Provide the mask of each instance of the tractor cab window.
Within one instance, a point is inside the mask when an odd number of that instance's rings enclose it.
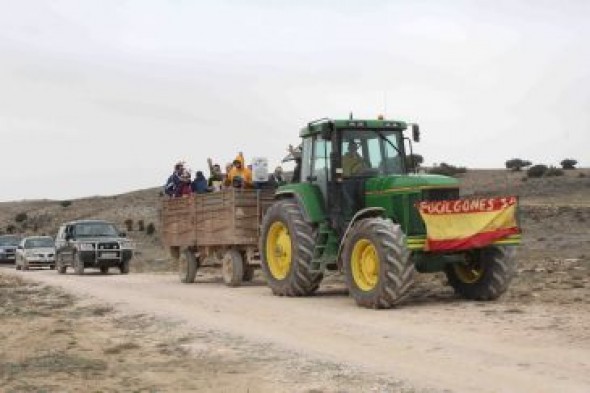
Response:
[[[311,172],[312,164],[311,160],[312,156],[312,148],[313,146],[311,137],[308,137],[302,140],[302,156],[300,182],[308,182],[311,177]]]
[[[342,134],[342,168],[344,177],[359,176],[373,176],[378,174],[387,175],[404,173],[402,135],[400,131],[386,130],[378,130],[365,129],[361,130],[345,130]]]
[[[329,159],[331,151],[331,142],[325,140],[318,136],[314,137],[314,152],[313,156],[314,158],[311,170],[311,175],[312,181],[320,187],[323,195],[327,195],[327,184],[331,177],[330,170],[330,161]]]

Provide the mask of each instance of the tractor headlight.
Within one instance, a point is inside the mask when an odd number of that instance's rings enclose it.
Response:
[[[91,243],[80,243],[79,246],[79,250],[82,251],[93,251],[94,249],[94,245]]]

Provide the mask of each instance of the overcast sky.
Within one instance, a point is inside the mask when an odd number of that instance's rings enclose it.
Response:
[[[374,118],[382,112],[389,118],[421,123],[422,142],[413,149],[424,156],[427,164],[444,162],[476,168],[502,167],[508,158],[518,157],[556,166],[563,158],[574,157],[583,166],[590,166],[590,1],[354,1],[350,0],[248,1],[163,1],[83,1],[1,0],[0,9],[0,201],[43,198],[66,199],[96,195],[109,195],[162,185],[177,160],[184,159],[193,170],[206,170],[206,158],[225,164],[241,149],[247,157],[266,156],[273,168],[285,154],[288,143],[298,144],[298,131],[307,121],[323,117],[347,118],[351,110],[356,118]]]

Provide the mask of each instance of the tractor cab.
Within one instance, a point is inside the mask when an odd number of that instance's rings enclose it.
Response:
[[[406,163],[403,131],[408,128],[405,122],[377,120],[334,120],[323,119],[310,123],[301,131],[302,143],[301,182],[316,185],[321,192],[324,204],[323,208],[327,215],[333,229],[340,233],[344,231],[354,214],[365,207],[365,191],[367,181],[374,178],[405,175],[409,172]]]

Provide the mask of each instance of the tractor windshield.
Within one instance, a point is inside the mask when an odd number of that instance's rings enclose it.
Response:
[[[342,134],[342,164],[344,177],[355,176],[388,175],[405,173],[402,131],[387,130],[355,129],[353,130],[344,130]]]

